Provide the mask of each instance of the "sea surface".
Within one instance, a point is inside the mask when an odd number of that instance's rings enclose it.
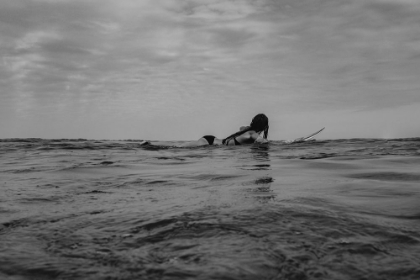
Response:
[[[420,138],[405,139],[358,139],[326,140],[297,144],[286,144],[274,141],[267,145],[177,148],[183,142],[167,142],[165,146],[140,146],[140,141],[84,140],[0,139],[0,279],[266,279],[362,279],[371,280],[420,279]]]

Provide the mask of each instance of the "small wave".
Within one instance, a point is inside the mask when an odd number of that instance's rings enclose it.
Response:
[[[394,181],[420,181],[420,174],[407,173],[395,172],[367,172],[363,173],[359,173],[347,175],[346,177],[350,178],[363,179],[373,180]]]

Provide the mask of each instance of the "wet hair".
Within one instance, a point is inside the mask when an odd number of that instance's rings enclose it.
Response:
[[[268,136],[268,128],[269,130],[268,120],[267,116],[263,114],[257,114],[252,120],[250,126],[249,126],[245,129],[237,132],[231,135],[224,139],[223,139],[222,143],[224,144],[233,138],[243,134],[251,130],[253,130],[257,132],[258,133],[262,133],[260,132],[265,131],[263,136],[266,140]]]

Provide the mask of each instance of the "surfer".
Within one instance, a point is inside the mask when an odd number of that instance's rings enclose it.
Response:
[[[226,145],[230,146],[235,145],[239,145],[257,143],[268,143],[267,139],[269,126],[267,116],[263,114],[257,114],[252,120],[249,126],[242,126],[239,131],[229,136],[224,139],[219,139],[214,136],[210,135],[203,136],[203,137],[196,141],[196,143],[188,143],[191,145],[195,145],[199,146],[206,145]]]
[[[180,145],[179,147],[192,147],[196,146],[217,145],[226,145],[228,146],[248,144],[259,143],[261,144],[270,142],[267,140],[268,135],[269,125],[267,116],[263,114],[257,114],[252,120],[249,126],[242,126],[239,131],[223,139],[219,139],[212,135],[206,135],[202,137],[196,141],[187,142]],[[314,141],[314,137],[322,131],[324,130],[324,128],[320,129],[320,130],[305,137],[298,138],[294,140],[279,141],[286,144],[300,143],[310,141]],[[148,141],[144,141],[139,144],[142,145],[147,145],[152,144]]]
[[[257,114],[252,120],[249,126],[242,126],[240,130],[229,136],[223,139],[219,139],[212,135],[206,135],[202,137],[196,141],[188,142],[181,145],[181,147],[205,146],[208,145],[225,145],[230,146],[257,143],[268,143],[267,139],[269,126],[267,116],[263,114]],[[148,141],[144,141],[139,144],[141,145],[145,145],[152,144]]]

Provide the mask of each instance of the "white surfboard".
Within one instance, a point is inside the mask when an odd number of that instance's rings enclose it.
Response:
[[[320,130],[305,137],[303,137],[303,141],[306,141],[311,139],[321,132],[325,129],[325,127],[321,129]]]
[[[305,142],[304,141],[312,140],[314,137],[325,129],[325,127],[321,129],[316,132],[309,135],[305,137],[301,137],[287,143]]]

